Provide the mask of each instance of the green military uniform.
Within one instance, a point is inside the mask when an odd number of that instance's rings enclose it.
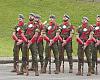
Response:
[[[44,64],[43,73],[46,73],[46,69],[47,67],[48,61],[51,61],[51,50],[52,50],[54,55],[56,68],[55,74],[58,74],[59,72],[59,58],[58,49],[57,42],[56,42],[51,46],[49,46],[49,42],[46,42],[45,51],[45,57]],[[46,34],[49,38],[51,40],[55,37],[57,28],[57,24],[56,26],[55,21],[53,22],[54,21],[50,21],[48,27],[47,25]],[[56,16],[52,15],[51,14],[50,19],[54,19],[53,20],[56,18],[54,17]]]
[[[100,44],[96,46],[96,43],[98,42],[94,42],[91,44],[91,48],[92,58],[92,72],[94,75],[95,71],[97,75],[97,71],[94,70],[96,64],[96,68],[97,66],[97,56],[98,50],[100,54]],[[93,26],[93,30],[94,34],[93,36],[96,40],[100,40],[100,15],[97,15],[97,20],[96,25]]]
[[[42,70],[44,58],[43,55],[44,50],[43,41],[39,43],[37,43],[38,48],[38,52],[40,60],[41,66],[41,70]],[[36,26],[38,26],[35,28],[40,30],[39,36],[41,33],[41,32],[44,28],[43,29],[44,26],[40,20],[41,17],[37,14],[36,13],[34,21]]]
[[[61,65],[62,60],[63,62],[64,56],[64,50],[66,50],[67,55],[69,63],[69,68],[70,66],[69,73],[72,73],[73,66],[72,55],[72,50],[73,52],[72,45],[72,41],[71,41],[69,42],[62,47],[62,43],[60,41],[59,46],[59,53],[60,67]],[[70,17],[69,16],[65,14],[63,17],[63,22],[60,26],[61,30],[61,36],[63,40],[66,40],[70,35],[71,34],[75,33],[74,32],[74,28],[70,23],[69,21]]]
[[[17,41],[15,41],[13,50],[14,62],[14,70],[12,70],[12,72],[16,72],[16,68],[18,68],[19,56],[19,54],[20,48],[22,52],[22,44],[18,45],[17,46]],[[18,32],[19,27],[21,30],[24,30],[24,22],[19,20],[23,20],[24,18],[25,17],[21,14],[20,13],[18,17],[19,21],[18,24],[15,28],[15,33],[18,39],[21,39],[20,34],[19,36]]]
[[[87,76],[90,76],[91,74],[91,61],[92,63],[91,58],[90,45],[88,45],[84,50],[84,44],[78,44],[78,53],[77,51],[78,59],[78,73],[75,75],[83,75],[81,68],[83,67],[84,61],[84,52],[85,54],[87,59],[88,67],[88,72]],[[79,36],[79,37],[83,42],[84,43],[88,40],[91,30],[89,25],[88,24],[88,18],[87,17],[83,17],[82,24],[81,28],[80,26],[78,30]]]

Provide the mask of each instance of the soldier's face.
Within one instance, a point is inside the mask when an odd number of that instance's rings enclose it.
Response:
[[[100,17],[97,17],[96,20],[98,22],[100,22]]]
[[[35,22],[38,22],[40,20],[38,18],[34,18]]]
[[[53,18],[48,19],[52,22],[55,22],[55,19]]]
[[[88,20],[84,19],[83,18],[82,23],[88,23]]]
[[[38,32],[35,32],[35,35],[38,36]]]
[[[18,21],[23,21],[25,19],[19,18],[18,17]]]
[[[29,19],[30,21],[34,20],[34,17],[31,15],[29,15]]]
[[[56,32],[56,36],[59,36],[60,34],[60,32]]]
[[[69,19],[65,17],[63,17],[63,21],[69,21]]]

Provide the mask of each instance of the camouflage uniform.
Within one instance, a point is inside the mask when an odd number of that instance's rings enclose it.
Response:
[[[87,17],[83,17],[82,23],[82,27],[81,25],[78,29],[79,38],[83,41],[83,44],[78,44],[78,53],[77,51],[78,57],[78,71],[77,75],[83,75],[81,70],[82,66],[82,65],[84,62],[84,52],[85,54],[87,59],[88,65],[88,72],[87,76],[90,76],[91,74],[91,61],[92,63],[91,58],[90,47],[89,46],[91,45],[88,45],[84,50],[84,46],[86,45],[84,45],[88,39],[91,31],[91,28],[88,24],[88,18]]]
[[[44,50],[43,41],[39,42],[41,43],[37,43],[38,49],[39,59],[40,57],[41,68],[42,70],[44,58],[43,55]],[[36,16],[35,14],[35,18],[34,21],[36,26],[38,26],[35,28],[40,30],[39,36],[41,34],[41,30],[45,29],[44,28],[44,26],[40,20],[40,16],[37,14]]]
[[[72,47],[72,40],[66,44],[62,47],[62,43],[59,44],[59,53],[60,65],[61,67],[61,63],[63,59],[62,59],[64,55],[64,50],[66,50],[67,55],[69,63],[69,67],[70,67],[69,73],[72,73],[72,68],[73,64],[72,57],[72,50],[73,52]],[[64,40],[68,39],[68,38],[70,35],[71,34],[75,33],[74,32],[74,27],[70,24],[69,20],[69,16],[68,15],[64,15],[63,19],[63,23],[60,25],[61,31],[61,36],[63,39]]]
[[[15,40],[13,51],[14,61],[14,70],[12,70],[12,72],[16,72],[16,68],[18,68],[19,56],[19,54],[20,48],[22,52],[22,44],[18,45],[17,46],[17,42],[19,41]],[[20,41],[21,37],[19,34],[18,31],[20,29],[24,30],[24,23],[23,19],[24,21],[24,16],[21,14],[19,14],[18,20],[19,20],[18,24],[15,28],[15,35]]]
[[[51,50],[53,50],[53,52],[55,60],[56,69],[55,74],[58,74],[59,72],[59,59],[58,55],[59,57],[58,53],[58,49],[57,42],[56,42],[51,46],[49,46],[49,42],[46,42],[45,51],[45,57],[44,64],[43,73],[46,73],[46,69],[47,67],[48,61],[51,61],[50,57],[51,59]],[[46,34],[49,38],[51,40],[55,37],[57,28],[58,27],[56,23],[55,22],[55,17],[56,16],[52,15],[50,17],[51,22],[50,20],[48,27],[47,25]]]
[[[95,72],[94,67],[95,69],[95,65],[97,65],[96,61],[97,63],[97,56],[98,50],[100,54],[100,43],[97,47],[96,44],[98,42],[93,42],[91,46],[92,58],[92,71],[93,75]],[[93,28],[94,33],[94,37],[96,40],[100,40],[100,15],[98,15],[97,17],[97,21],[95,26],[94,24],[94,30]]]

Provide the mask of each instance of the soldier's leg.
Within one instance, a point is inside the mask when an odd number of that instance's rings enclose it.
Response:
[[[97,46],[96,48],[94,43],[93,45],[92,43],[91,47],[90,51],[91,49],[92,59],[92,68],[91,73],[94,74],[95,72],[94,68],[95,68],[96,61],[97,51]]]
[[[19,45],[15,45],[18,43],[16,41],[14,44],[13,53],[14,59],[13,57],[14,63],[14,69],[10,72],[16,72],[16,70],[19,60],[19,52],[20,48]]]
[[[78,57],[78,71],[76,75],[82,75],[82,69],[81,71],[83,60],[84,62],[84,52],[82,46],[83,45],[78,45],[78,53],[77,51]]]
[[[20,70],[20,72],[16,75],[23,75],[25,72],[27,76],[28,74],[29,76],[28,67],[28,56],[27,58],[28,54],[27,55],[28,52],[27,43],[23,43],[21,48],[22,54],[22,64]]]
[[[51,54],[51,52],[50,47],[48,43],[46,43],[45,50],[45,54],[44,65],[43,66],[42,73],[46,73],[47,63],[48,65],[49,58]]]
[[[88,72],[87,76],[91,76],[91,72],[92,64],[91,54],[90,50],[90,46],[87,46],[85,50],[85,54],[87,59],[88,65]]]
[[[59,56],[58,47],[56,43],[52,45],[52,48],[55,59],[56,69],[55,74],[58,74],[59,72]]]
[[[35,64],[34,63],[32,52],[31,53],[32,62],[31,62],[31,68],[29,68],[29,71],[34,71],[35,70]],[[31,50],[30,50],[31,51]]]
[[[69,63],[69,68],[70,66],[69,73],[71,73],[73,72],[73,65],[72,52],[72,47],[71,43],[72,42],[68,43],[65,47],[68,59]]]
[[[100,55],[100,46],[99,44],[97,48],[99,52]]]
[[[40,60],[41,66],[41,71],[43,67],[43,63],[44,59],[43,54],[44,48],[43,43],[39,43],[38,46],[38,51]]]
[[[35,72],[35,76],[39,76],[38,67],[38,62],[37,58],[38,52],[37,44],[35,43],[31,45],[30,48],[33,58],[32,60],[34,61]]]
[[[60,69],[62,61],[65,61],[63,60],[64,58],[64,46],[63,48],[61,43],[60,45],[58,45],[59,57],[59,72],[60,70]],[[63,65],[64,66],[64,62]],[[64,68],[65,67],[63,67],[63,68]]]

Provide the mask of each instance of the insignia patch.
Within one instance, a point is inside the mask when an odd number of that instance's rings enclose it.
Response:
[[[83,31],[86,32],[87,30],[87,28],[84,28]]]
[[[53,27],[51,26],[49,26],[48,29],[49,30]]]
[[[18,27],[17,30],[18,32],[20,29],[20,27]]]
[[[95,26],[95,30],[98,30],[99,29],[98,25],[96,28]]]
[[[34,26],[31,24],[28,25],[29,29],[30,28]]]
[[[65,27],[67,26],[63,25],[63,29],[67,28]]]

